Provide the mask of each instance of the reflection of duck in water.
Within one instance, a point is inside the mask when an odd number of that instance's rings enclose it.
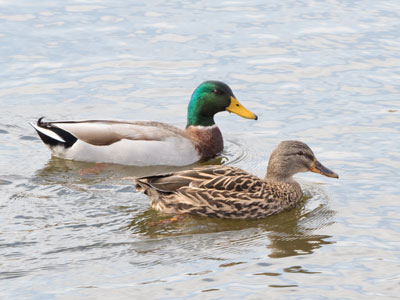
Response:
[[[238,102],[229,86],[222,82],[216,81],[206,81],[197,87],[192,96],[188,108],[187,127],[183,130],[168,124],[158,122],[146,121],[129,122],[92,120],[82,121],[44,122],[41,117],[36,124],[31,124],[35,129],[44,143],[50,148],[54,156],[72,160],[91,162],[102,162],[141,166],[162,165],[179,166],[188,165],[200,160],[208,160],[223,150],[223,140],[221,132],[214,122],[214,115],[219,112],[226,111],[232,112],[249,119],[257,119],[256,115],[249,111]]]
[[[178,167],[168,166],[148,166],[144,167],[102,163],[95,163],[67,160],[55,157],[51,157],[46,164],[42,168],[37,170],[34,177],[34,181],[42,181],[47,183],[64,185],[74,183],[79,184],[84,183],[90,185],[95,183],[110,184],[119,184],[121,178],[131,176],[133,173],[136,176],[145,176],[151,174],[164,173],[174,171],[174,172],[187,169],[185,166]],[[198,167],[205,164],[220,165],[223,163],[224,157],[218,156],[206,162],[199,162],[193,165]],[[125,187],[126,181],[122,181],[122,182]]]
[[[331,236],[326,234],[320,234],[321,230],[334,222],[333,217],[335,213],[329,206],[329,196],[318,186],[305,184],[305,194],[299,204],[293,209],[266,218],[254,220],[244,219],[225,219],[188,216],[178,222],[170,222],[170,216],[164,215],[150,208],[144,210],[134,215],[128,227],[130,232],[134,235],[139,235],[145,237],[144,242],[150,240],[152,248],[156,249],[157,259],[165,255],[170,262],[172,249],[196,249],[191,252],[191,258],[185,256],[185,260],[208,257],[212,252],[215,257],[225,257],[227,251],[237,253],[252,251],[260,251],[272,258],[286,257],[311,254],[317,249],[329,244],[335,243]],[[146,254],[137,259],[141,262],[149,259],[147,251]],[[271,262],[266,258],[266,270]],[[169,246],[166,247],[165,241],[170,241]],[[125,209],[131,211],[132,207],[127,207]],[[323,232],[329,232],[328,228]],[[266,250],[261,249],[256,247],[261,247]]]
[[[143,191],[150,199],[150,203],[153,208],[165,213],[176,214],[189,214],[222,218],[247,219],[258,219],[295,207],[303,195],[299,184],[292,177],[295,173],[310,171],[330,177],[338,178],[338,175],[325,167],[316,159],[311,149],[304,143],[297,141],[285,141],[280,143],[271,155],[266,176],[263,180],[240,169],[228,166],[210,166],[172,173],[138,178],[134,178],[138,191]]]
[[[320,188],[313,186],[306,186],[306,198],[311,197],[310,201],[302,202],[302,205],[285,213],[276,215],[265,219],[266,223],[261,226],[268,231],[268,238],[270,242],[267,246],[272,252],[267,256],[273,258],[277,258],[290,256],[305,255],[313,253],[316,249],[321,248],[323,245],[335,243],[330,240],[331,236],[323,234],[318,234],[319,229],[323,228],[332,224],[335,212],[329,207],[328,196]]]

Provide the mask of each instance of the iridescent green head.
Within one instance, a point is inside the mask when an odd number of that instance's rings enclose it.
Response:
[[[188,117],[187,126],[211,126],[215,124],[214,119],[215,114],[222,111],[227,111],[235,113],[245,118],[252,119],[257,119],[256,115],[245,108],[237,101],[230,87],[224,83],[219,81],[206,81],[199,85],[193,93],[188,108]]]

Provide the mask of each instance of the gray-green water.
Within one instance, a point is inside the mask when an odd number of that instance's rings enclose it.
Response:
[[[0,6],[0,299],[390,299],[399,297],[400,285],[399,185],[400,159],[400,3],[394,0],[384,1],[198,1],[12,1],[2,0]],[[203,218],[190,218],[176,223],[156,225],[164,216],[150,209],[147,198],[137,192],[125,177],[170,170],[171,168],[139,168],[110,165],[88,172],[95,165],[54,159],[28,124],[43,115],[50,119],[98,119],[157,120],[184,127],[186,106],[192,91],[201,82],[209,79],[222,80],[229,84],[240,101],[259,116],[259,121],[246,120],[223,112],[216,118],[225,138],[226,147],[222,157],[214,161],[235,165],[263,177],[271,150],[283,139],[299,139],[309,144],[321,162],[339,174],[339,181],[309,173],[296,175],[308,197],[302,207],[264,220],[254,221],[227,221]]]

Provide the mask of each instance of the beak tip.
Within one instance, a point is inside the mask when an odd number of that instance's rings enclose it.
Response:
[[[254,114],[255,117],[254,120],[258,120],[258,116]]]
[[[310,169],[311,172],[314,172],[323,175],[327,177],[339,179],[339,175],[335,172],[334,172],[327,168],[317,161],[315,166]]]
[[[338,179],[339,177],[337,173],[333,172],[329,173],[321,173],[321,174],[331,178],[334,178]]]

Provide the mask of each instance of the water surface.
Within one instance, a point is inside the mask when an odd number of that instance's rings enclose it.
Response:
[[[0,1],[0,295],[4,299],[239,299],[370,299],[397,299],[400,282],[399,267],[400,225],[399,221],[400,121],[400,57],[399,20],[400,4],[396,1],[225,1],[221,2],[151,1],[144,3],[121,1],[51,1],[5,1]],[[194,88],[201,82],[210,79],[221,80],[229,84],[240,101],[259,116],[259,121],[246,120],[225,112],[217,115],[216,120],[225,138],[225,151],[211,163],[224,163],[243,168],[259,176],[264,176],[269,154],[282,139],[299,139],[309,144],[320,161],[340,175],[339,181],[312,174],[296,175],[307,197],[300,207],[273,217],[255,221],[234,221],[192,217],[176,223],[156,224],[166,217],[150,209],[146,196],[136,192],[128,177],[175,170],[167,167],[142,168],[108,165],[99,168],[93,164],[53,159],[28,123],[44,115],[49,119],[92,119],[159,120],[184,128],[187,102]]]

